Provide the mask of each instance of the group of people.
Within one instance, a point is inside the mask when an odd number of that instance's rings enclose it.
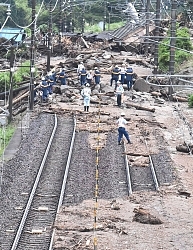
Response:
[[[54,85],[58,82],[60,82],[61,85],[66,85],[66,78],[68,77],[66,73],[64,68],[61,69],[59,73],[56,73],[55,68],[54,68],[49,72],[48,71],[47,75],[41,77],[41,82],[36,84],[35,86],[34,93],[34,101],[38,100],[37,99],[38,94],[40,94],[42,98],[42,101],[47,101],[49,94],[50,96],[53,92],[53,85]]]
[[[87,82],[90,85],[92,82],[93,79],[95,84],[100,84],[101,76],[100,70],[99,70],[97,66],[96,68],[95,66],[94,71],[93,73],[92,70],[87,71],[83,63],[84,62],[80,62],[80,64],[78,66],[77,71],[78,77],[80,81],[81,86],[86,85]]]
[[[117,97],[117,104],[120,108],[123,98],[124,90],[123,86],[126,82],[128,90],[132,88],[133,82],[133,69],[128,65],[127,67],[123,64],[121,68],[116,65],[112,71],[112,74],[110,83],[111,87],[114,81],[115,83],[115,93]],[[78,65],[77,72],[78,76],[80,80],[80,83],[83,88],[81,91],[81,94],[83,98],[84,106],[84,111],[89,113],[90,102],[91,90],[90,86],[94,78],[94,84],[100,84],[101,75],[99,70],[96,66],[94,69],[94,73],[91,71],[87,72],[84,66],[83,61]],[[42,100],[46,101],[49,95],[53,94],[53,86],[59,81],[61,85],[66,85],[66,81],[67,75],[64,68],[62,68],[59,73],[56,73],[55,69],[53,69],[49,72],[48,72],[46,76],[42,76],[41,83],[37,86],[35,86],[34,93],[34,102],[36,99],[38,92],[41,92]],[[124,134],[129,144],[131,143],[128,132],[125,128],[127,122],[124,117],[126,115],[122,112],[120,117],[117,122],[118,124],[118,143],[120,146]]]
[[[121,64],[123,65],[119,68],[117,64],[113,69],[111,73],[111,77],[110,84],[112,87],[114,81],[115,83],[115,91],[116,89],[118,80],[122,84],[127,84],[127,87],[129,91],[132,88],[133,84],[133,74],[134,76],[133,68],[129,65]]]

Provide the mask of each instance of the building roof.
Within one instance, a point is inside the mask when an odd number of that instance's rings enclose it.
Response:
[[[20,28],[3,28],[0,32],[0,38],[4,38],[8,40],[14,39],[13,40],[16,42],[22,42],[24,33],[24,30]]]

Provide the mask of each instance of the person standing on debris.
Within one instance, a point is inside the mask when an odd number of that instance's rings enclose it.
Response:
[[[112,71],[110,85],[111,87],[113,83],[114,80],[115,82],[115,90],[117,86],[117,82],[119,79],[120,70],[117,64],[114,69]]]
[[[84,67],[84,66],[83,62],[80,62],[80,65],[79,63],[77,69],[77,73],[79,76],[81,71]]]
[[[61,83],[61,85],[66,85],[66,80],[67,76],[65,72],[65,71],[64,67],[61,72],[59,74],[59,79]]]
[[[120,115],[120,117],[117,121],[118,127],[118,145],[121,145],[121,143],[123,136],[124,135],[127,140],[128,143],[131,144],[132,144],[130,139],[129,134],[126,129],[125,126],[128,123],[124,117],[125,117],[125,113],[123,111]]]
[[[84,100],[84,111],[90,112],[89,111],[90,101],[91,89],[89,84],[87,83],[85,87],[82,89],[81,94]]]
[[[53,91],[54,79],[52,75],[52,72],[49,72],[47,76],[48,90],[48,92],[50,95],[53,94]]]
[[[86,80],[86,81],[90,86],[92,81],[93,75],[92,74],[92,70],[90,70],[87,75]]]
[[[42,82],[41,80],[40,88],[42,92],[42,97],[44,102],[47,101],[48,93],[48,84],[45,77],[42,77]]]
[[[93,78],[95,79],[95,84],[100,84],[100,80],[101,76],[99,69],[96,67],[95,66],[95,70]]]
[[[133,71],[132,66],[131,68],[128,64],[125,75],[126,77],[126,82],[128,90],[130,90],[132,88],[133,84]]]
[[[117,98],[117,104],[120,108],[121,107],[122,99],[123,101],[124,90],[123,86],[119,80],[117,83],[117,86],[115,91]]]
[[[126,69],[125,64],[122,64],[122,67],[120,69],[120,78],[121,84],[124,84],[125,82],[125,77]]]
[[[86,68],[85,70],[84,66],[80,72],[80,80],[81,86],[86,84],[86,79],[87,75]]]

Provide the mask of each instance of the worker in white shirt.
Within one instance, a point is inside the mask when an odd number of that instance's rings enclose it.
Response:
[[[89,84],[87,83],[85,87],[82,89],[81,94],[84,100],[84,111],[90,112],[89,111],[90,101],[91,89]]]
[[[120,82],[119,80],[117,83],[117,86],[115,91],[117,98],[117,104],[120,108],[121,106],[121,105],[123,98],[124,90],[123,86]]]
[[[128,143],[131,144],[132,144],[130,140],[129,134],[126,129],[125,126],[128,123],[125,118],[124,119],[125,114],[126,113],[122,112],[119,119],[117,120],[118,128],[118,145],[121,145],[121,141],[123,137],[123,134],[127,140]]]
[[[79,76],[81,71],[84,67],[84,66],[83,62],[80,62],[80,65],[79,63],[77,69],[77,73]]]

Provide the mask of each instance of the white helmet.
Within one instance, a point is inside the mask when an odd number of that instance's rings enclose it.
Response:
[[[45,77],[42,77],[42,81],[46,80],[45,79]]]
[[[86,87],[89,87],[91,85],[88,83],[87,82]]]
[[[125,113],[123,112],[119,115],[124,116],[125,116]]]

